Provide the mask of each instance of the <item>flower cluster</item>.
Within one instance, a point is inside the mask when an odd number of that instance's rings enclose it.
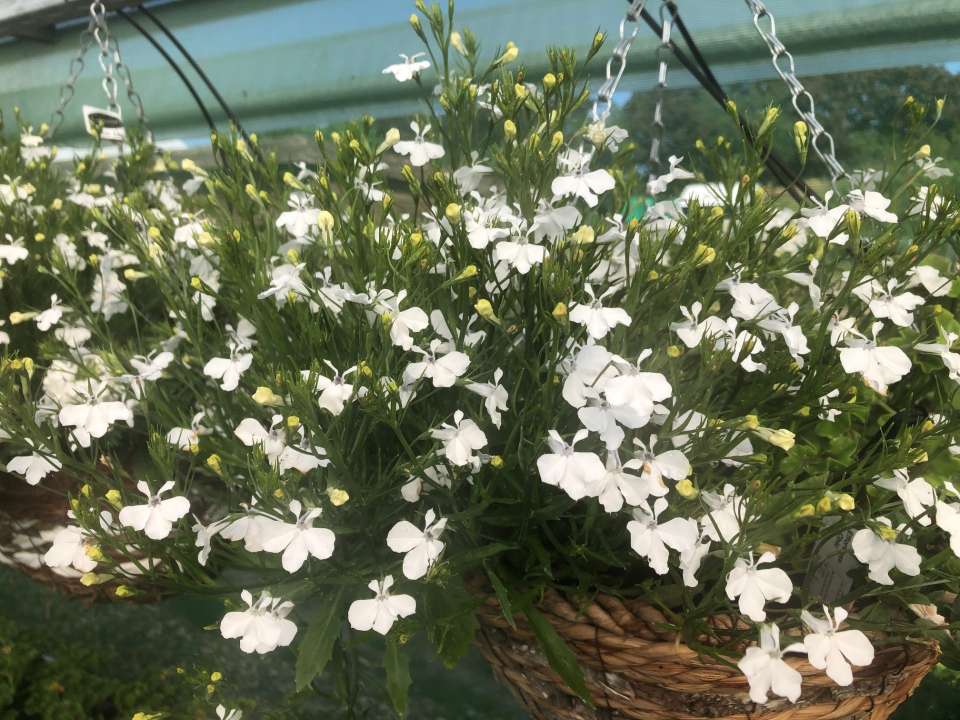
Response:
[[[45,558],[54,567],[71,566],[89,582],[122,578],[126,587],[211,588],[241,574],[246,609],[227,612],[219,629],[247,652],[265,653],[296,640],[301,607],[322,606],[311,644],[340,643],[343,626],[388,636],[388,653],[400,653],[398,637],[424,629],[446,661],[455,661],[470,642],[474,592],[495,592],[509,615],[510,600],[549,586],[572,592],[613,591],[669,608],[685,638],[712,636],[720,653],[738,660],[756,702],[801,695],[801,676],[783,657],[801,653],[840,686],[873,660],[875,635],[949,634],[909,613],[922,606],[949,608],[960,586],[960,495],[950,480],[960,469],[960,361],[956,271],[960,206],[942,184],[943,169],[910,155],[845,195],[795,208],[764,182],[762,155],[722,138],[645,179],[632,163],[633,146],[618,127],[582,122],[584,64],[567,51],[550,51],[548,74],[530,83],[513,45],[482,64],[473,35],[452,31],[453,15],[430,9],[411,25],[427,49],[383,70],[400,82],[436,82],[409,134],[365,120],[316,138],[322,161],[285,169],[241,139],[215,136],[217,169],[160,157],[138,143],[111,168],[95,153],[67,170],[51,166],[54,150],[27,137],[0,147],[0,205],[6,234],[0,261],[23,271],[3,277],[12,302],[0,396],[6,470],[35,485],[54,472],[77,478],[68,521]],[[298,674],[311,680],[330,656],[309,650]],[[645,190],[657,200],[641,218],[632,199]],[[708,173],[717,182],[677,187]],[[734,614],[740,622],[710,623],[718,614]]]

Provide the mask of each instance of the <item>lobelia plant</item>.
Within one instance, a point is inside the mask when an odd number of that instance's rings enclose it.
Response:
[[[323,160],[293,175],[232,137],[214,136],[220,167],[207,172],[185,161],[183,191],[168,178],[100,195],[51,218],[88,261],[71,263],[62,251],[20,260],[56,289],[56,302],[33,298],[16,312],[35,315],[26,343],[14,327],[0,405],[9,471],[34,482],[58,468],[83,484],[69,500],[71,529],[55,539],[46,562],[72,565],[90,583],[119,579],[124,595],[152,587],[232,595],[220,632],[253,653],[298,643],[297,686],[306,687],[329,665],[348,679],[346,656],[360,632],[386,636],[387,689],[402,714],[411,678],[403,644],[424,631],[445,663],[456,663],[474,637],[477,595],[495,594],[506,617],[526,613],[559,674],[575,688],[583,682],[550,625],[536,621],[538,598],[547,587],[581,599],[599,592],[642,599],[662,611],[685,644],[741,668],[756,703],[801,694],[801,677],[782,657],[802,652],[840,686],[873,660],[875,644],[931,636],[950,649],[960,572],[960,493],[950,481],[960,467],[960,362],[956,272],[960,216],[955,195],[923,179],[943,172],[922,148],[866,174],[848,196],[797,209],[762,182],[765,140],[775,129],[776,110],[767,113],[758,144],[698,143],[700,170],[719,182],[688,187],[687,202],[663,198],[691,174],[673,157],[668,172],[641,181],[630,144],[618,128],[583,122],[585,66],[603,45],[599,34],[582,62],[566,49],[549,51],[547,74],[531,83],[512,44],[483,63],[473,34],[455,31],[452,2],[447,12],[422,6],[409,22],[426,49],[383,71],[422,86],[425,109],[405,131],[380,131],[370,117],[317,140]],[[21,236],[37,221],[12,181],[2,193],[4,222]],[[629,199],[645,188],[661,200],[640,220],[624,218]],[[923,134],[923,112],[916,101],[904,110],[912,148]],[[12,143],[3,158],[23,178],[38,170]],[[79,162],[57,188],[90,182]],[[802,122],[794,130],[803,157],[807,140]]]

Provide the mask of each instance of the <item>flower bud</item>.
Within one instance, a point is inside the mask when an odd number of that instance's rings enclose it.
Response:
[[[277,406],[283,404],[283,399],[274,393],[271,388],[264,386],[258,386],[258,387],[251,397],[257,404],[265,406]]]
[[[499,455],[492,455],[490,459],[489,463],[492,468],[496,469],[500,469],[504,466],[504,462],[503,458]]]
[[[809,128],[803,120],[799,120],[794,123],[793,130],[794,143],[799,156],[805,163],[809,147]]]
[[[507,139],[514,139],[517,133],[517,128],[515,123],[512,120],[508,119],[504,121],[503,127],[505,135]]]
[[[467,49],[463,42],[462,36],[459,32],[455,31],[450,34],[449,42],[451,46],[461,54],[465,56],[468,54]]]
[[[339,507],[349,501],[350,497],[347,491],[339,488],[331,487],[327,487],[326,493],[332,505]]]
[[[551,137],[551,143],[550,150],[555,150],[563,145],[564,141],[564,136],[561,130],[556,130]]]
[[[574,232],[571,238],[578,245],[592,244],[595,239],[595,232],[592,226],[587,225],[583,225],[575,232]]]
[[[824,495],[818,502],[816,506],[817,511],[822,514],[829,513],[832,509],[832,500],[828,495]]]
[[[837,498],[837,504],[840,510],[848,512],[853,510],[855,507],[855,500],[851,495],[844,493]]]
[[[421,24],[419,17],[415,14],[411,14],[409,17],[409,23],[414,31],[418,33],[422,32]]]
[[[519,50],[515,44],[511,41],[507,43],[506,48],[502,55],[493,63],[496,65],[508,64],[516,60],[519,54]]]
[[[119,585],[115,590],[116,597],[121,598],[126,598],[134,596],[136,593],[134,590],[126,585]]]
[[[558,302],[553,309],[551,313],[552,317],[558,321],[565,321],[568,317],[568,306],[562,302]]]
[[[528,95],[528,91],[525,85],[521,83],[516,83],[514,86],[514,93],[516,97],[520,100],[524,100]]]
[[[683,350],[680,346],[674,345],[669,345],[666,349],[667,356],[673,359],[679,358],[683,354]]]
[[[401,139],[400,131],[396,128],[390,128],[386,133],[383,141],[377,148],[375,154],[379,155],[388,149],[393,147]]]
[[[556,86],[557,80],[556,76],[552,73],[546,73],[542,79],[542,83],[545,89],[549,91]]]
[[[480,317],[491,322],[499,322],[497,318],[492,305],[489,300],[482,298],[476,302],[474,306],[475,310]]]
[[[461,206],[456,203],[449,203],[445,209],[445,215],[448,220],[453,223],[459,223],[461,218]]]
[[[468,279],[473,277],[478,274],[478,269],[475,264],[468,265],[455,277],[455,281],[460,281]]]
[[[915,154],[915,158],[925,159],[931,157],[931,146],[928,144],[923,144],[918,150]]]
[[[206,460],[206,465],[217,474],[221,474],[222,470],[221,457],[217,454],[211,454]]]
[[[861,227],[861,215],[855,210],[851,208],[846,211],[845,216],[846,223],[851,235],[855,238],[859,238]]]
[[[810,517],[816,515],[816,510],[814,505],[808,503],[801,506],[795,513],[795,517],[799,518]]]
[[[10,313],[9,320],[12,325],[17,325],[31,320],[39,314],[33,311],[25,312],[15,311]]]
[[[757,137],[761,137],[771,130],[779,117],[781,112],[779,108],[774,106],[768,107],[763,119],[757,131]]]
[[[676,492],[686,499],[694,499],[699,493],[699,492],[693,483],[689,478],[684,478],[677,482],[675,486]]]
[[[694,259],[697,267],[711,264],[716,258],[716,253],[715,249],[707,245],[700,243],[697,247],[694,254]]]

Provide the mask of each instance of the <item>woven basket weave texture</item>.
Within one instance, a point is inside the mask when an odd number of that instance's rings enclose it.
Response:
[[[667,621],[659,611],[641,601],[624,601],[602,594],[580,609],[554,591],[548,591],[538,608],[577,655],[596,707],[592,708],[581,702],[557,675],[540,652],[533,632],[522,616],[515,615],[516,630],[506,620],[495,597],[487,596],[478,612],[481,629],[477,643],[497,676],[511,688],[535,720],[705,720],[709,718],[740,720],[885,720],[905,701],[937,661],[940,649],[931,641],[886,646],[874,638],[877,649],[875,662],[867,668],[855,668],[854,683],[846,688],[837,686],[822,670],[815,669],[800,655],[786,655],[785,660],[803,675],[803,694],[796,704],[774,696],[765,706],[749,701],[747,680],[737,668],[700,655],[663,629]]]

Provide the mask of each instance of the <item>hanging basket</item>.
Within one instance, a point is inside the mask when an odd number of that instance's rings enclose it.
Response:
[[[109,582],[87,586],[81,582],[82,573],[72,568],[50,568],[44,562],[43,557],[52,544],[57,533],[66,526],[66,498],[69,492],[76,491],[78,483],[62,473],[49,474],[40,485],[32,486],[19,477],[0,472],[0,563],[15,568],[35,581],[70,596],[89,602],[117,599],[115,593],[118,582]],[[158,599],[158,592],[136,592],[134,601],[147,602]],[[125,585],[135,585],[130,581],[125,581]]]
[[[478,611],[478,645],[498,678],[509,685],[534,720],[705,720],[710,717],[732,720],[885,720],[906,700],[937,661],[940,648],[931,641],[877,647],[875,660],[869,667],[855,669],[853,685],[839,688],[823,671],[813,668],[801,655],[784,657],[803,677],[803,694],[796,703],[772,696],[767,705],[757,705],[749,700],[747,680],[736,667],[702,656],[662,629],[667,622],[662,613],[641,601],[624,601],[600,594],[582,611],[552,590],[547,592],[538,609],[575,653],[596,707],[592,708],[581,701],[548,664],[526,619],[515,614],[516,630],[508,624],[495,597],[487,596]]]

